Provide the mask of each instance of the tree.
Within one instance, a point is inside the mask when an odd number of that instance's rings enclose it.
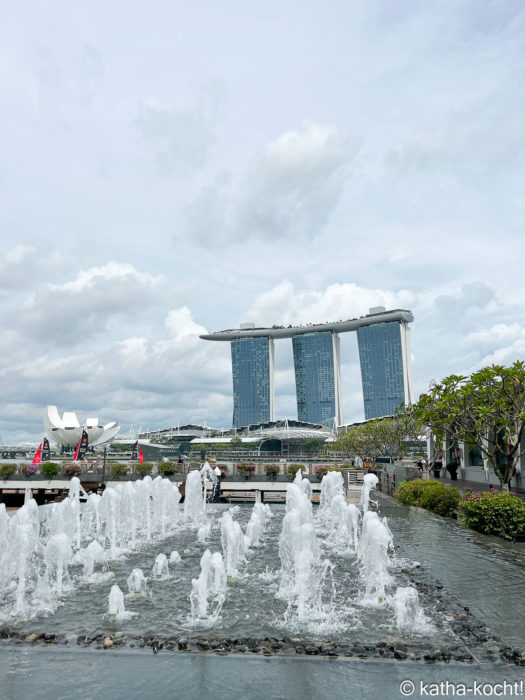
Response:
[[[421,461],[423,469],[423,477],[427,478],[435,457],[429,458],[426,453],[426,428],[414,406],[405,406],[401,405],[392,417],[378,419],[369,421],[363,424],[349,428],[333,445],[333,449],[359,456],[363,460],[368,457],[374,464],[380,455],[388,456],[394,462],[398,461],[411,454],[411,446],[415,445],[418,457]]]
[[[322,444],[321,440],[317,438],[311,438],[313,439],[306,440],[303,444],[303,449],[307,452],[319,452]]]
[[[415,446],[417,451],[417,458],[421,462],[423,475],[423,479],[428,479],[430,471],[437,460],[441,458],[441,450],[427,451],[427,439],[433,436],[428,434],[429,430],[422,417],[418,405],[409,405],[407,406],[400,406],[391,420],[395,423],[397,427],[393,435],[397,435],[402,447],[402,453],[398,459],[410,454],[410,446]]]
[[[517,461],[525,452],[522,439],[525,427],[525,364],[519,360],[510,367],[495,365],[481,369],[470,376],[451,375],[432,388],[429,393],[421,396],[417,408],[418,415],[433,432],[439,442],[448,436],[455,440],[466,443],[470,448],[477,446],[500,480],[503,490],[508,492],[510,481],[516,470]]]
[[[236,436],[236,437],[232,438],[230,442],[230,448],[234,450],[238,450],[242,449],[243,444],[241,438]]]
[[[375,464],[377,458],[382,452],[382,447],[377,425],[378,421],[370,421],[360,425],[352,426],[344,433],[340,435],[332,445],[333,450],[346,453],[350,456],[358,456],[364,464],[366,458],[370,460],[372,469]]]

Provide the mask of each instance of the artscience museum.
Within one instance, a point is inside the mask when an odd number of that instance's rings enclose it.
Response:
[[[60,445],[75,447],[78,443],[85,429],[88,436],[88,443],[91,447],[103,444],[109,442],[116,436],[120,429],[119,423],[113,421],[103,425],[99,424],[98,418],[89,417],[82,423],[80,423],[75,412],[64,412],[61,418],[56,406],[48,405],[46,408],[43,421],[45,432],[48,438],[54,441]]]

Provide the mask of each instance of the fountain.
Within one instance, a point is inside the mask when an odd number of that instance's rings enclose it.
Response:
[[[328,608],[322,603],[322,598],[325,582],[332,569],[331,563],[327,560],[321,560],[319,547],[314,528],[312,505],[300,483],[294,482],[287,487],[286,512],[282,524],[282,529],[279,541],[279,554],[281,561],[281,574],[278,592],[278,596],[289,604],[284,618],[289,622],[293,619],[303,623],[323,617],[332,610],[332,600],[329,601]]]
[[[202,525],[206,519],[206,497],[200,472],[195,470],[190,472],[186,478],[185,487],[184,514],[184,518],[187,523],[197,527]]]
[[[244,561],[245,555],[250,545],[250,541],[247,536],[243,534],[240,526],[238,522],[234,521],[230,512],[227,511],[223,513],[220,523],[221,531],[221,539],[225,569],[229,579],[238,578],[240,574],[239,567]]]
[[[151,632],[173,636],[187,635],[189,629],[212,629],[215,637],[235,633],[235,637],[308,635],[310,639],[330,639],[375,636],[380,628],[387,635],[417,638],[431,633],[435,618],[427,615],[428,597],[416,591],[417,569],[408,565],[402,569],[393,557],[392,536],[386,520],[367,504],[376,479],[369,474],[362,516],[356,507],[346,503],[341,473],[330,472],[321,483],[321,503],[318,509],[311,504],[309,482],[300,471],[287,487],[285,511],[257,502],[251,507],[206,506],[202,472],[189,474],[188,503],[180,507],[177,488],[159,476],[108,488],[102,497],[92,494],[82,503],[75,483],[70,496],[60,503],[38,507],[32,498],[20,510],[8,515],[0,506],[0,583],[3,603],[0,623],[23,626],[28,620],[37,620],[39,625],[66,625],[68,632],[76,632],[80,612],[84,629],[92,635],[108,633],[108,621],[135,620],[125,627],[128,634]]]
[[[260,502],[256,502],[253,507],[249,522],[248,523],[246,529],[246,535],[251,546],[257,547],[258,546],[267,521],[272,517],[272,514],[269,506]]]
[[[77,561],[83,564],[84,569],[83,573],[85,578],[89,578],[93,577],[95,565],[105,561],[105,556],[103,548],[97,540],[92,540],[83,551],[83,553],[77,557]]]
[[[169,570],[167,556],[163,553],[159,553],[156,558],[154,565],[152,569],[152,576],[153,580],[164,580],[169,578]]]
[[[396,615],[396,623],[398,628],[405,632],[417,631],[418,632],[427,632],[431,627],[420,607],[418,591],[414,588],[410,587],[398,587],[393,598],[393,604]]]
[[[362,530],[358,548],[358,560],[360,571],[360,576],[364,589],[360,601],[362,605],[374,606],[381,605],[386,601],[386,587],[391,583],[392,578],[388,570],[391,564],[390,553],[393,548],[392,536],[386,523],[386,519],[381,519],[376,512],[366,511],[363,517]]]
[[[46,614],[55,611],[64,593],[71,588],[85,584],[86,578],[93,579],[97,566],[102,567],[109,561],[118,561],[147,542],[163,539],[175,533],[179,520],[178,504],[180,497],[178,488],[168,480],[147,478],[143,480],[106,489],[103,497],[91,493],[85,504],[80,501],[81,489],[79,480],[73,477],[69,496],[61,502],[39,508],[32,498],[9,518],[4,507],[0,507],[0,581],[3,593],[3,608],[0,619],[6,621]],[[83,567],[82,575],[70,576],[70,568]]]
[[[69,587],[69,575],[68,566],[72,557],[71,543],[68,537],[64,532],[50,537],[45,548],[44,557],[46,575],[49,588],[54,590],[56,596],[62,596],[64,583]]]
[[[368,503],[376,480],[368,474],[361,512],[346,502],[340,473],[329,474],[321,484],[321,506],[311,506],[309,481],[300,472],[287,488],[285,508],[256,502],[253,507],[206,506],[201,472],[189,477],[188,503],[182,507],[176,487],[160,477],[108,487],[102,497],[92,494],[83,502],[75,485],[64,502],[38,507],[32,498],[17,511],[8,514],[0,503],[0,632],[22,646],[33,665],[39,654],[31,654],[30,645],[46,645],[51,638],[57,646],[46,650],[46,663],[54,653],[62,668],[64,645],[101,649],[94,662],[97,669],[112,654],[101,650],[113,647],[119,659],[115,667],[133,668],[140,649],[171,654],[170,668],[191,659],[191,667],[223,662],[217,656],[196,659],[197,650],[213,649],[219,655],[230,653],[230,664],[250,653],[250,670],[263,655],[280,655],[286,664],[274,664],[271,669],[285,667],[298,676],[286,691],[292,695],[302,674],[314,664],[290,662],[299,655],[354,656],[340,682],[346,683],[350,667],[362,668],[359,657],[368,656],[370,668],[385,671],[383,656],[393,663],[421,659],[438,664],[440,660],[463,661],[480,656],[486,663],[494,645],[503,651],[508,648],[472,617],[469,611],[419,566],[393,556],[391,527],[410,538],[419,535],[405,520],[404,511],[381,500],[381,508],[393,510],[388,522]],[[435,536],[418,540],[422,553],[431,541],[442,543],[447,526],[433,518],[424,522]],[[469,538],[459,538],[453,522],[455,545],[472,548]],[[11,659],[7,639],[2,656]],[[500,556],[498,565],[509,565],[508,558]],[[142,652],[140,668],[149,659]],[[20,648],[11,643],[13,653],[19,654]],[[406,677],[400,666],[397,678]],[[315,664],[320,674],[325,664]]]
[[[200,564],[201,569],[198,579],[192,579],[192,590],[190,594],[191,613],[190,620],[191,625],[201,624],[206,621],[206,626],[211,626],[218,620],[225,598],[226,586],[226,573],[222,556],[219,552],[212,553],[207,549],[201,557]],[[209,615],[209,607],[211,603],[216,603],[213,612]]]
[[[141,597],[146,596],[147,588],[146,590],[147,581],[143,573],[142,569],[138,568],[134,568],[131,573],[127,580],[128,590],[130,596]]]
[[[323,479],[321,484],[320,505],[317,513],[316,524],[325,534],[327,546],[331,549],[350,554],[357,550],[359,512],[355,505],[346,503],[343,477],[340,472],[329,472]]]
[[[171,552],[169,559],[169,563],[170,565],[177,564],[181,564],[182,560],[178,551],[175,550]]]
[[[126,611],[124,603],[124,596],[122,591],[118,585],[114,584],[111,588],[108,598],[107,618],[111,621],[120,621],[128,619],[136,614],[130,611]]]
[[[361,494],[360,504],[363,514],[367,512],[369,504],[371,490],[377,485],[378,481],[378,477],[374,474],[369,473],[364,476],[362,489]]]

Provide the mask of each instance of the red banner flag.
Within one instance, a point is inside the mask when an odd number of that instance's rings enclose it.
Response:
[[[40,464],[41,462],[41,458],[42,444],[41,442],[33,458],[32,463],[35,464]]]
[[[144,462],[145,460],[143,455],[142,450],[140,445],[138,445],[138,461],[140,462]]]

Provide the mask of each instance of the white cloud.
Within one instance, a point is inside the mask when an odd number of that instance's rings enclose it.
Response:
[[[385,308],[412,308],[417,296],[408,290],[393,292],[388,290],[363,288],[351,283],[329,285],[324,291],[298,290],[292,282],[285,280],[257,297],[248,311],[242,315],[241,321],[251,321],[257,324],[282,325],[297,323],[318,323],[356,318],[369,312],[370,307],[385,306]]]
[[[275,240],[303,237],[310,239],[321,234],[337,205],[351,174],[351,168],[358,149],[357,142],[343,136],[335,126],[309,122],[300,130],[286,131],[267,144],[248,169],[236,196],[224,186],[232,184],[230,180],[222,178],[213,186],[205,188],[197,199],[187,210],[186,226],[192,234],[209,243],[231,242],[253,238]]]
[[[48,344],[69,345],[86,341],[89,337],[103,333],[112,318],[121,315],[135,315],[159,302],[160,291],[165,281],[163,276],[140,272],[132,265],[127,263],[109,262],[104,265],[81,270],[74,279],[63,283],[48,283],[27,295],[23,303],[23,313],[20,317],[18,303],[13,303],[8,315],[12,324],[17,327],[21,335],[41,340],[45,339]]]
[[[83,293],[102,296],[105,291],[106,283],[113,285],[113,290],[123,288],[129,293],[133,284],[139,286],[142,292],[146,289],[156,289],[161,282],[161,278],[137,271],[131,264],[111,261],[102,266],[90,268],[79,272],[76,279],[62,284],[49,283],[49,289],[53,292],[79,294]]]
[[[41,408],[48,403],[150,427],[207,419],[223,426],[231,421],[231,370],[228,344],[199,341],[202,328],[228,328],[243,319],[272,324],[305,323],[356,316],[376,305],[410,307],[415,313],[412,334],[416,388],[427,388],[429,380],[522,353],[525,200],[523,196],[524,142],[523,40],[525,5],[521,0],[481,3],[474,0],[371,0],[365,3],[339,3],[333,13],[321,2],[283,4],[272,0],[255,8],[239,2],[178,5],[161,0],[155,11],[119,0],[106,4],[103,23],[86,3],[65,14],[60,4],[7,3],[0,29],[0,131],[2,135],[0,228],[5,238],[0,260],[1,372],[0,430],[2,436],[41,435]],[[355,343],[348,336],[342,365],[347,420],[362,413]],[[295,404],[291,351],[279,358],[278,413],[294,416]]]

